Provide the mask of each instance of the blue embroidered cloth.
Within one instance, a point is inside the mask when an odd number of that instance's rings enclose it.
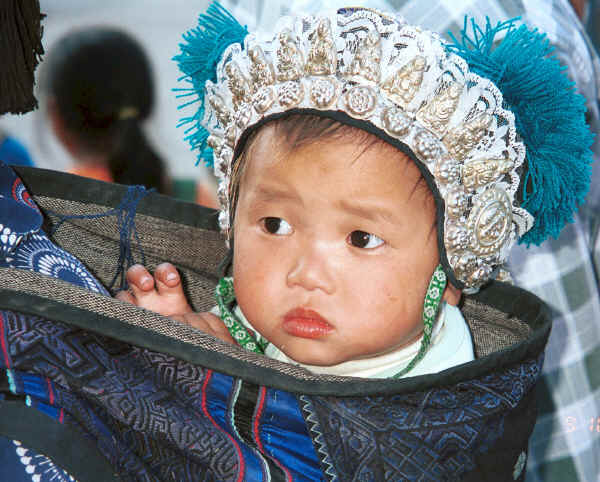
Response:
[[[8,165],[0,162],[0,266],[31,270],[64,280],[98,293],[109,294],[104,288],[76,258],[52,243],[41,229],[43,217],[27,191],[21,180]],[[21,481],[57,482],[70,480],[69,474],[53,463],[49,458],[25,446],[19,441],[0,436],[0,473],[2,480]],[[40,377],[31,376],[30,383],[46,384]],[[60,420],[60,412],[51,409],[48,414]],[[36,398],[35,408],[46,410],[49,406],[39,404]]]
[[[0,162],[0,266],[28,270],[45,274],[80,286],[94,292],[108,295],[108,291],[104,288],[78,259],[52,243],[41,229],[43,219],[42,215],[27,191],[21,180],[10,167]]]

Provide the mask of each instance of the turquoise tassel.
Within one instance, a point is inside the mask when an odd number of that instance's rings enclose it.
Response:
[[[183,35],[184,42],[179,45],[181,53],[173,57],[184,75],[177,80],[190,82],[192,86],[188,88],[173,89],[181,93],[176,98],[192,98],[178,108],[183,108],[195,103],[200,103],[194,115],[182,118],[177,126],[190,125],[184,132],[184,139],[188,142],[193,150],[198,150],[198,157],[196,165],[203,159],[207,166],[213,165],[212,150],[205,144],[210,133],[200,124],[205,113],[204,100],[204,91],[206,80],[216,81],[216,67],[223,53],[231,44],[238,43],[243,45],[243,41],[248,32],[245,26],[240,25],[234,17],[223,7],[218,2],[212,1],[205,14],[199,16],[197,27],[190,30]]]
[[[552,53],[553,49],[545,35],[524,25],[515,28],[514,19],[492,26],[488,18],[484,30],[472,20],[469,26],[466,18],[459,42],[451,33],[453,43],[448,45],[446,49],[463,57],[469,65],[471,71],[493,81],[503,94],[505,105],[515,116],[516,128],[526,147],[525,175],[521,185],[522,207],[535,217],[533,228],[522,237],[518,242],[538,245],[550,236],[556,238],[565,224],[572,221],[573,214],[584,200],[590,184],[592,154],[590,147],[594,139],[585,121],[585,99],[575,92],[574,83],[568,79],[564,69]],[[500,41],[495,36],[504,31],[506,36]]]

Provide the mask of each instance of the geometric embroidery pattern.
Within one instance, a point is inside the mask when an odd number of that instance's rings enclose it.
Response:
[[[532,390],[541,372],[542,357],[475,380],[460,383],[449,388],[436,388],[423,392],[375,397],[335,397],[301,396],[308,424],[317,420],[312,429],[318,428],[317,437],[321,447],[327,447],[318,451],[323,466],[333,465],[337,473],[330,479],[349,480],[434,480],[459,479],[477,466],[477,457],[488,452],[504,435],[504,425],[507,417],[526,416],[517,408],[523,398],[532,395]],[[525,442],[529,434],[522,434]],[[519,435],[512,432],[507,437]]]
[[[92,441],[123,477],[144,480],[257,480],[249,470],[276,452],[285,455],[287,447],[273,446],[269,436],[261,436],[261,455],[251,450],[239,436],[239,430],[231,424],[241,416],[234,413],[236,403],[232,403],[236,385],[233,378],[190,364],[170,355],[155,352],[44,318],[7,311],[0,311],[4,338],[2,345],[8,349],[2,356],[0,365],[9,365],[14,395],[27,395],[29,399],[39,398],[40,392],[30,393],[33,377],[52,383],[52,405],[61,412],[61,422],[74,428]],[[285,460],[289,465],[277,472],[288,474],[291,480],[310,480],[304,475],[308,463],[310,473],[319,473],[318,459],[308,451],[302,453],[302,461],[295,462],[295,447],[291,446]],[[292,396],[276,406],[287,417],[286,425],[293,416],[299,431],[292,434],[295,440],[306,439],[308,447],[312,447],[296,398]],[[264,430],[287,433],[279,418],[271,416],[253,422],[251,410],[244,423],[253,427],[250,433],[260,433]],[[279,480],[266,470],[264,479]],[[19,376],[30,382],[21,384]],[[47,403],[49,397],[45,397],[38,402]],[[282,459],[273,462],[280,466]]]
[[[239,415],[234,415],[236,383],[233,378],[190,364],[170,355],[154,352],[44,318],[0,310],[4,328],[4,345],[8,350],[1,359],[9,360],[11,372],[32,374],[52,381],[54,405],[64,411],[64,422],[84,432],[123,476],[140,479],[209,480],[250,480],[244,468],[252,465],[247,457],[254,453],[238,434],[242,432],[232,425]],[[301,404],[291,401],[270,407],[270,417],[247,418],[253,433],[260,433],[261,456],[252,463],[258,463],[275,453],[262,426],[263,422],[284,436],[288,423],[276,427],[277,421],[303,409],[305,423],[300,414],[298,421],[305,429],[288,437],[311,437],[315,443],[314,455],[306,452],[303,463],[314,459],[314,470],[331,480],[426,480],[459,479],[477,466],[479,456],[494,451],[499,440],[517,436],[514,431],[505,434],[505,422],[520,417],[520,403],[530,394],[539,374],[542,361],[541,357],[471,381],[410,394],[354,397],[331,397],[301,395]],[[288,456],[284,470],[294,480],[306,480],[307,469],[300,470]],[[519,446],[515,459],[526,448]],[[512,474],[514,463],[506,469]],[[526,444],[528,433],[522,439]]]

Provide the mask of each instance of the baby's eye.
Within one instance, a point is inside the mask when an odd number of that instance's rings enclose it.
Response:
[[[284,219],[276,217],[266,217],[261,220],[264,228],[268,233],[278,235],[286,235],[291,233],[292,229],[290,225]]]
[[[355,247],[367,249],[372,249],[380,246],[384,244],[384,240],[373,234],[358,230],[356,230],[349,234],[347,239],[348,243]]]

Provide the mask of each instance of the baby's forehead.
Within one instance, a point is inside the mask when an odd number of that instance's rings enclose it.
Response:
[[[391,176],[397,181],[393,186],[393,191],[407,192],[407,198],[418,193],[424,193],[432,199],[432,193],[416,164],[408,154],[375,135],[361,129],[336,122],[320,122],[318,126],[311,124],[308,130],[301,130],[307,123],[301,122],[284,124],[273,122],[259,128],[248,141],[244,170],[256,173],[263,169],[277,166],[285,168],[292,159],[296,162],[325,164],[328,169],[341,167],[338,173],[345,174],[343,169],[376,182],[377,178]],[[391,190],[381,190],[381,197],[389,197]],[[302,171],[295,171],[302,177]]]

